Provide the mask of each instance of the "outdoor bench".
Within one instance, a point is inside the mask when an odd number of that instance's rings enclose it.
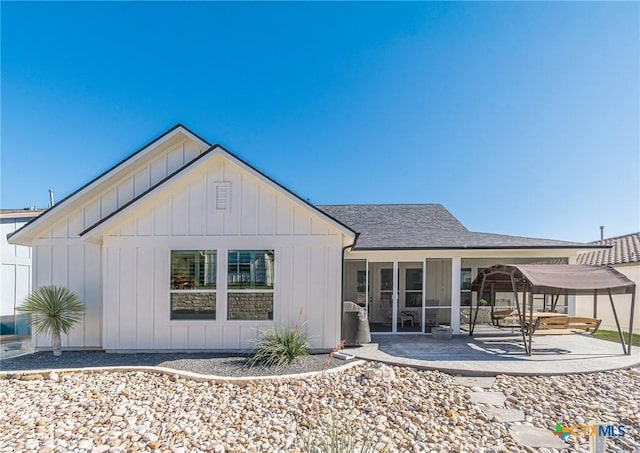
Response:
[[[533,333],[546,334],[567,334],[588,332],[593,333],[598,329],[601,323],[601,320],[592,318],[576,317],[538,317],[533,326]]]

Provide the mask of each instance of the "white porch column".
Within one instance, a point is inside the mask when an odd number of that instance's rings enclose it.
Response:
[[[451,260],[451,327],[454,334],[460,334],[460,301],[461,279],[461,257],[452,257]]]
[[[576,316],[576,296],[574,295],[570,295],[568,296],[567,297],[567,304],[568,316],[572,316],[570,317]],[[568,264],[577,264],[577,255],[573,255],[575,256],[568,257]]]
[[[399,300],[399,268],[398,261],[393,261],[393,280],[392,303],[392,332],[397,333],[398,312]]]

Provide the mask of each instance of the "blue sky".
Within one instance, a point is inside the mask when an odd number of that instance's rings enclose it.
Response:
[[[442,203],[471,230],[537,237],[585,241],[598,239],[600,224],[610,236],[640,231],[640,3],[473,2],[457,3],[124,3],[25,3],[1,2],[1,208],[20,208],[31,205],[47,207],[49,187],[59,200],[179,121],[212,142],[221,144],[311,202],[319,204],[366,203]]]

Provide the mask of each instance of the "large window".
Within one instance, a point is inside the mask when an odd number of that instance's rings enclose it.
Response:
[[[229,250],[228,255],[228,277],[227,320],[273,320],[274,276],[274,250]]]
[[[176,250],[171,252],[171,283],[170,288],[171,320],[198,320],[202,319],[211,320],[216,319],[216,250]]]

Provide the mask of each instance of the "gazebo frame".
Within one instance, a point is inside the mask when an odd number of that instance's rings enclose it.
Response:
[[[560,295],[586,295],[593,294],[593,308],[594,318],[597,317],[597,304],[599,292],[608,294],[624,355],[631,355],[636,284],[624,275],[609,266],[565,265],[516,265],[498,264],[482,270],[473,282],[471,289],[480,295],[484,294],[485,286],[492,285],[492,291],[513,292],[522,336],[527,356],[531,356],[534,319],[533,314],[533,294],[552,295],[551,309],[554,309]],[[612,294],[631,294],[628,339],[626,343],[621,328]],[[480,304],[476,302],[475,313],[472,301],[469,325],[470,337],[474,334]],[[494,311],[495,300],[491,300],[491,315]],[[522,292],[522,309],[518,296],[518,292]],[[528,324],[527,330],[527,298],[529,303]]]

